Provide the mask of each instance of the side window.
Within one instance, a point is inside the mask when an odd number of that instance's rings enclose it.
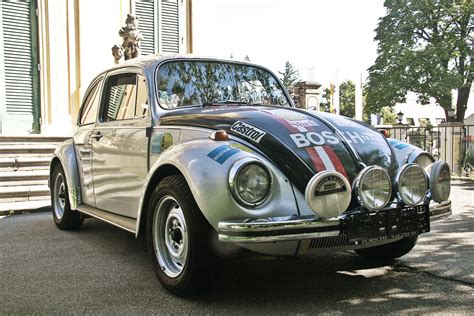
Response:
[[[138,74],[137,79],[137,94],[136,103],[135,118],[138,118],[145,117],[149,107],[148,98],[148,90],[146,85],[146,81],[144,77]]]
[[[85,125],[89,124],[94,123],[96,119],[99,100],[100,91],[99,87],[102,80],[99,80],[91,89],[84,102],[79,123],[81,125]]]
[[[129,119],[134,118],[135,114],[137,79],[137,74],[119,74],[121,75],[111,76],[107,81],[105,105],[102,115],[102,121],[109,121]]]

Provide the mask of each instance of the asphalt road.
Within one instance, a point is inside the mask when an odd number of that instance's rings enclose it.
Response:
[[[216,280],[210,290],[199,297],[190,299],[177,298],[167,293],[156,280],[142,240],[137,240],[130,234],[94,219],[87,220],[81,231],[66,232],[56,229],[49,212],[11,216],[0,219],[0,314],[8,313],[143,314],[283,314],[347,313],[354,314],[409,313],[472,314],[474,309],[474,183],[454,183],[452,197],[455,212],[450,218],[434,224],[431,233],[423,235],[412,252],[394,263],[367,263],[351,252],[347,252],[301,259],[247,256],[243,259],[225,260],[216,272]]]

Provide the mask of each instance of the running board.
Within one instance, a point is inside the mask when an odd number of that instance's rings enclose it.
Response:
[[[98,219],[108,223],[125,230],[132,233],[136,233],[136,227],[137,221],[134,219],[120,215],[101,210],[87,205],[81,204],[75,209],[80,212]]]

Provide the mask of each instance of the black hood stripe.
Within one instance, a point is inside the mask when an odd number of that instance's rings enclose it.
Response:
[[[312,166],[316,173],[321,171],[328,170],[332,170],[337,171],[343,175],[348,179],[348,176],[342,164],[337,156],[330,146],[324,145],[319,148],[315,147],[306,147],[305,149],[311,160]],[[291,121],[285,119],[277,116],[268,111],[259,109],[260,111],[270,116],[288,129],[290,133],[309,132],[316,132],[315,126],[310,124],[303,124],[298,127],[291,124]],[[322,147],[323,152],[319,151]]]
[[[193,126],[216,130],[221,129],[226,130],[229,134],[249,142],[264,156],[275,164],[295,186],[300,192],[304,193],[308,182],[316,173],[325,170],[335,170],[346,176],[349,182],[353,181],[360,170],[359,162],[352,150],[368,165],[376,164],[388,169],[393,163],[390,153],[390,148],[384,139],[378,139],[379,135],[370,129],[346,118],[306,112],[300,109],[274,106],[213,106],[208,107],[177,109],[161,116],[159,124],[164,126],[171,125]]]

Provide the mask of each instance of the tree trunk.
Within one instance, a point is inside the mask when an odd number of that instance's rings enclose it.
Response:
[[[451,94],[447,95],[439,96],[435,98],[437,102],[443,109],[445,113],[445,117],[447,122],[452,121],[453,119],[453,118],[449,116],[448,111],[452,109],[452,107]]]
[[[456,105],[456,121],[461,122],[464,120],[465,110],[466,112],[467,107],[467,103],[469,98],[471,86],[471,84],[467,85],[469,86],[465,86],[458,89],[458,93]]]

